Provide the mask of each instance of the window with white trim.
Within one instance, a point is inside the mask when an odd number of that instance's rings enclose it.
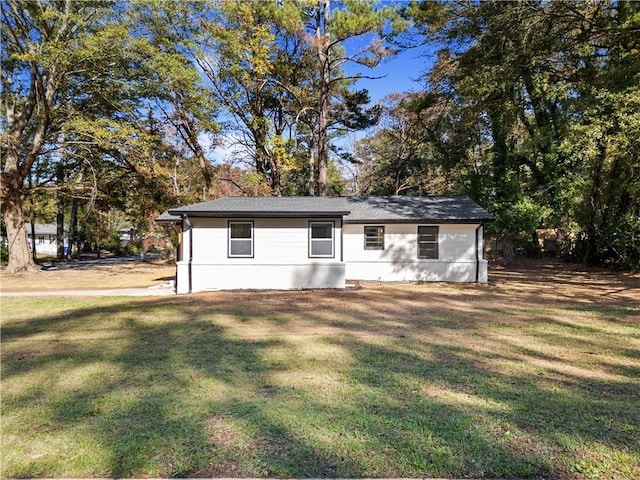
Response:
[[[247,221],[241,222],[233,221],[229,221],[228,228],[229,241],[228,242],[228,257],[253,257],[253,222]]]
[[[334,257],[334,222],[309,222],[309,257]]]
[[[384,226],[364,226],[364,250],[384,250]]]
[[[438,259],[438,244],[439,226],[418,226],[418,259]]]

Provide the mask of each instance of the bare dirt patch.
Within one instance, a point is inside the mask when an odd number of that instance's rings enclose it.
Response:
[[[56,269],[44,270],[34,273],[10,275],[0,274],[0,292],[19,292],[69,290],[90,290],[124,288],[142,288],[167,283],[175,277],[175,264],[162,261],[140,261],[109,264],[93,264],[75,268]]]

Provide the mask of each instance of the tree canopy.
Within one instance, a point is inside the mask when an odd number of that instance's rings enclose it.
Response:
[[[127,1],[2,1],[2,214],[9,250],[8,272],[34,268],[23,223],[30,218],[83,224],[72,232],[99,246],[122,222],[149,230],[154,216],[170,206],[227,195],[323,195],[351,193],[409,195],[456,193],[469,195],[497,216],[490,233],[501,238],[509,255],[522,248],[535,255],[539,245],[537,234],[542,228],[556,231],[562,256],[578,261],[620,267],[640,267],[640,23],[640,4],[607,0],[584,2],[514,2],[418,1],[402,5],[367,0]],[[377,65],[409,45],[407,39],[437,51],[437,61],[425,64],[424,89],[414,93],[398,92],[375,104],[355,82],[364,74],[348,75],[347,65],[356,64],[375,75]],[[345,154],[340,137],[359,130],[373,131]],[[346,159],[355,175],[350,185],[336,162]],[[215,158],[215,148],[225,145],[232,154]]]
[[[491,211],[498,219],[489,231],[505,240],[507,254],[514,254],[514,238],[525,239],[525,249],[534,254],[538,248],[537,230],[544,228],[556,230],[562,256],[588,263],[640,267],[640,194],[640,162],[637,152],[637,135],[640,124],[640,8],[637,3],[602,1],[590,2],[421,2],[412,4],[409,12],[425,42],[438,49],[437,60],[426,76],[424,92],[395,99],[387,114],[394,120],[360,143],[364,192],[383,193],[466,193]]]

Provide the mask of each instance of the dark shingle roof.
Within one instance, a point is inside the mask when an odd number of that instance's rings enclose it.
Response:
[[[155,219],[156,222],[161,223],[178,223],[181,221],[181,217],[177,215],[173,215],[171,214],[167,211],[165,211],[159,216]]]
[[[224,197],[213,200],[168,210],[170,214],[175,215],[185,214],[193,216],[222,217],[244,217],[248,216],[259,217],[285,217],[308,216],[312,217],[327,216],[341,216],[349,213],[344,197]]]
[[[400,196],[363,196],[361,197],[347,197],[348,207],[351,213],[345,217],[345,222],[354,223],[359,223],[375,221],[382,222],[413,222],[422,221],[445,222],[464,222],[493,221],[495,218],[468,197],[464,196],[422,196],[418,197]]]
[[[45,224],[35,223],[35,235],[57,235],[57,224]],[[32,224],[28,222],[24,224],[24,225],[28,235],[31,235],[32,231]],[[64,232],[68,232],[68,224],[64,224]]]
[[[469,198],[465,196],[427,196],[419,197],[397,196],[364,196],[360,197],[224,197],[209,201],[171,209],[159,217],[157,221],[174,221],[183,215],[207,217],[306,217],[343,216],[346,223],[384,222],[389,223],[398,222],[437,222],[442,223],[460,222],[475,223],[495,220],[492,216]]]

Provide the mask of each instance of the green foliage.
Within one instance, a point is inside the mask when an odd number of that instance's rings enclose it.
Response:
[[[126,255],[137,255],[143,253],[142,242],[140,241],[129,241],[124,247],[121,252]]]
[[[330,195],[337,196],[345,195],[346,192],[345,187],[345,183],[340,170],[339,170],[334,162],[329,162],[328,169],[328,177],[329,189]]]
[[[0,245],[0,263],[6,263],[8,259],[8,246],[3,243],[1,244]]]
[[[636,2],[604,2],[569,4],[565,2],[481,2],[477,3],[415,2],[407,9],[427,41],[439,49],[438,61],[428,74],[428,89],[422,110],[426,112],[438,101],[444,105],[431,124],[434,134],[418,141],[419,145],[431,145],[435,162],[443,166],[456,191],[468,193],[497,216],[490,230],[508,239],[525,234],[535,243],[536,228],[555,228],[559,235],[562,254],[582,262],[637,268],[634,220],[640,216],[640,167],[637,154],[640,135],[640,47],[637,33],[640,8]],[[386,158],[395,168],[380,171],[387,180],[398,174],[400,162]],[[401,178],[417,178],[424,166],[414,172],[401,172]]]
[[[152,218],[165,208],[178,202],[177,197],[189,198],[191,194],[184,178],[191,173],[182,168],[190,159],[182,160],[181,144],[171,143],[170,127],[161,125],[148,113],[150,104],[160,105],[158,111],[165,112],[173,99],[182,98],[180,105],[190,113],[179,120],[197,118],[205,128],[214,129],[210,118],[203,111],[212,107],[205,94],[198,96],[196,86],[202,80],[196,68],[178,47],[166,49],[172,39],[154,37],[156,24],[147,23],[148,31],[137,31],[146,2],[135,2],[123,8],[109,2],[27,2],[21,5],[3,8],[3,85],[3,106],[8,108],[5,122],[11,122],[10,109],[12,102],[22,108],[19,114],[27,114],[29,102],[39,103],[22,133],[12,127],[5,129],[8,134],[17,134],[15,139],[2,139],[21,144],[15,156],[21,164],[17,170],[34,186],[20,185],[11,195],[26,198],[25,210],[35,212],[37,220],[53,219],[52,200],[57,195],[67,207],[73,198],[82,204],[81,228],[85,239],[94,243],[105,237],[105,231],[89,217],[114,208],[119,209],[141,226],[148,226]],[[5,166],[12,169],[17,160],[10,159]],[[51,178],[56,178],[54,194],[51,188]]]
[[[467,193],[497,216],[491,231],[508,239],[525,236],[534,246],[536,228],[555,228],[563,255],[582,262],[638,269],[637,220],[640,215],[640,25],[639,2],[413,2],[403,7],[373,0],[322,1],[292,0],[195,2],[135,0],[122,4],[103,2],[6,2],[2,11],[2,122],[3,214],[18,219],[33,211],[38,219],[53,221],[56,197],[67,207],[79,203],[83,237],[94,244],[106,240],[113,222],[104,219],[116,211],[143,230],[151,227],[153,217],[168,207],[231,194],[341,194],[345,185],[332,160],[340,155],[331,144],[348,132],[381,124],[372,136],[359,142],[355,156],[356,193],[393,194]],[[354,80],[343,73],[347,61],[371,69],[396,52],[395,42],[410,24],[437,53],[437,62],[427,74],[425,93],[392,96],[384,105],[371,106],[367,92],[354,90]],[[226,163],[212,164],[207,145],[217,146],[225,129],[242,152]]]
[[[640,216],[628,214],[627,215],[613,219],[607,224],[603,225],[602,231],[599,235],[599,241],[603,243],[598,250],[599,259],[600,263],[618,268],[631,268],[637,271],[640,270]]]
[[[121,255],[124,251],[120,238],[120,234],[115,230],[110,232],[108,237],[100,244],[100,248],[103,248],[115,255]]]
[[[495,233],[501,236],[510,236],[522,234],[530,234],[535,233],[536,229],[543,227],[550,213],[550,209],[537,203],[531,198],[527,196],[523,196],[514,203],[508,203],[495,205],[496,213],[496,220],[495,224],[490,226],[491,230]]]

